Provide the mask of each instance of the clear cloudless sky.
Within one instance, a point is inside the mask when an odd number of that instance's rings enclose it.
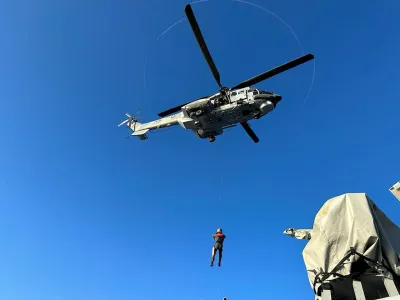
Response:
[[[251,5],[227,0],[210,0],[192,6],[225,85],[230,86],[308,52],[315,53],[315,80],[307,101],[302,105],[312,82],[314,63],[310,62],[259,84],[258,88],[272,90],[284,98],[270,115],[251,124],[261,141],[255,145],[240,127],[229,129],[213,143],[196,138],[192,132],[177,127],[161,133],[149,134],[149,140],[127,139],[129,129],[116,126],[124,120],[126,112],[134,113],[141,107],[145,122],[154,119],[159,111],[218,91],[216,85],[187,21],[182,21],[158,40],[158,36],[170,26],[183,18],[185,1],[148,0],[144,1],[7,0],[0,3],[0,219],[0,300],[161,299],[165,300],[196,299],[200,300],[227,299],[313,299],[302,256],[305,243],[282,235],[288,227],[311,228],[316,213],[327,199],[346,192],[366,192],[390,218],[399,223],[399,203],[387,190],[399,177],[399,123],[400,100],[399,81],[400,25],[398,1],[287,1],[252,1],[276,14],[292,27],[300,42],[302,50],[286,26],[273,16]],[[213,242],[210,236],[221,226],[227,235],[222,268],[210,268],[209,261]]]

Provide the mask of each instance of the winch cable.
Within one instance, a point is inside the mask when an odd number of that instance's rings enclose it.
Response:
[[[220,199],[220,203],[219,203],[221,207],[224,207],[223,202],[222,204],[223,194],[223,173],[224,172],[220,171]],[[220,280],[221,296],[222,300],[224,298],[223,281],[223,269],[221,266],[220,271]],[[223,144],[222,143],[220,144],[221,150],[220,163],[221,169],[219,170],[224,170],[223,165],[224,162],[223,157]],[[221,223],[223,223],[224,219],[223,210],[221,212]]]
[[[221,277],[220,275],[221,279],[220,277],[221,283],[221,297],[224,298],[223,283],[223,272],[222,267],[220,271]]]
[[[258,8],[271,15],[280,21],[291,33],[294,37],[301,52],[304,53],[303,48],[297,36],[290,26],[281,18],[276,14],[261,6],[245,0],[229,0],[231,1],[249,5]],[[185,16],[170,26],[159,35],[156,40],[156,43],[165,35],[175,27],[186,20]],[[314,83],[315,75],[315,61],[314,59],[313,72],[311,82],[307,93],[304,99],[299,108],[300,109],[302,108],[308,99],[312,89]],[[220,176],[220,189],[219,204],[222,206],[223,197],[222,199],[223,175],[221,171]],[[224,300],[223,279],[223,270],[224,269],[220,268],[220,282],[221,296]],[[148,62],[147,58],[144,65],[144,86],[147,90],[146,73]],[[200,0],[189,3],[194,4],[204,2],[209,2],[209,0]],[[221,167],[223,163],[223,150],[221,144]],[[223,223],[224,219],[223,213],[221,211],[221,223]],[[150,106],[152,106],[152,100],[151,100]],[[170,130],[171,128],[167,129]]]

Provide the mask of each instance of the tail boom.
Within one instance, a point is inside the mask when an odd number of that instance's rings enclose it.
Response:
[[[135,136],[139,138],[140,140],[144,140],[148,139],[147,134],[150,131],[168,127],[177,125],[179,124],[179,120],[182,116],[182,112],[177,114],[166,117],[153,121],[145,123],[141,123],[136,120],[137,119],[131,118],[127,124],[127,127],[133,132],[129,135],[131,136]]]

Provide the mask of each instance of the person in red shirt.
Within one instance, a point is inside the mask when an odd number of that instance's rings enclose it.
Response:
[[[211,266],[215,265],[214,264],[215,257],[217,249],[219,251],[219,255],[218,266],[221,266],[221,262],[223,249],[223,243],[225,238],[226,238],[225,234],[222,233],[222,229],[220,228],[218,228],[216,233],[212,235],[213,239],[214,239],[215,243],[212,249]]]

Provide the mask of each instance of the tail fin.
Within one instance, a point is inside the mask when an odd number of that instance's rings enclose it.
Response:
[[[150,130],[146,128],[142,128],[143,123],[138,122],[136,118],[127,113],[126,112],[126,116],[129,118],[119,124],[118,127],[119,127],[125,124],[126,122],[128,129],[129,127],[132,132],[128,137],[128,138],[131,136],[137,136],[140,140],[144,140],[148,139],[147,135],[145,134]]]

